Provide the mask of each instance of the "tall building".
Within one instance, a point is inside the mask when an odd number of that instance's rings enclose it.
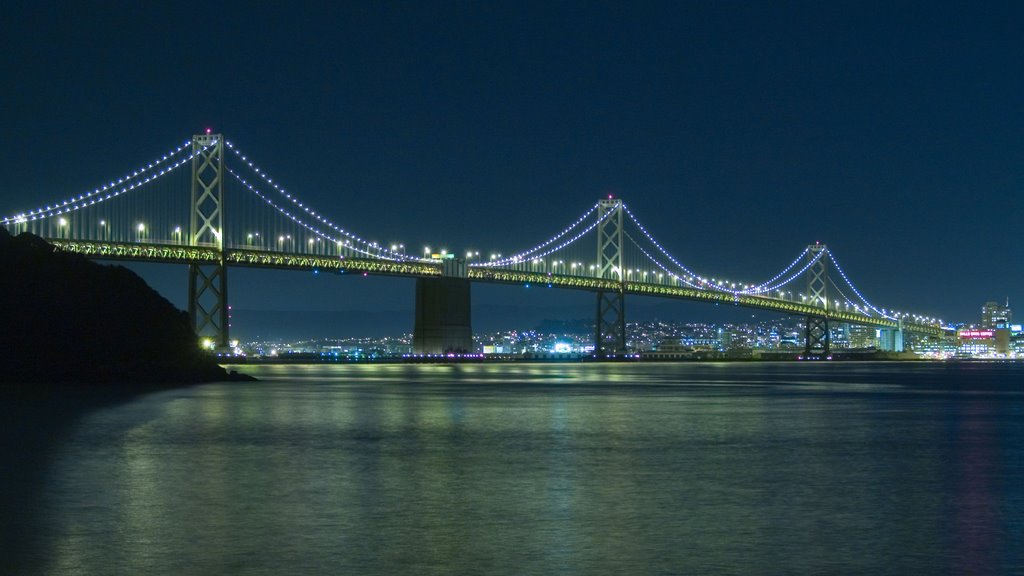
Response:
[[[1004,328],[1008,326],[1012,318],[1011,310],[1009,306],[1008,298],[1005,306],[994,301],[990,301],[985,303],[982,308],[982,315],[981,328],[996,328],[999,324]]]
[[[862,349],[873,348],[877,346],[877,329],[874,327],[855,324],[849,325],[849,346],[852,348]]]

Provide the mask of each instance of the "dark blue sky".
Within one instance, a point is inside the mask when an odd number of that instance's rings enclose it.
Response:
[[[689,267],[731,278],[759,281],[781,268],[808,243],[827,242],[867,297],[879,305],[974,321],[984,300],[1024,297],[1018,227],[1024,215],[1024,95],[1021,3],[856,2],[548,3],[350,3],[331,7],[299,3],[179,4],[69,2],[46,5],[19,2],[5,9],[0,45],[3,78],[0,211],[5,215],[86,190],[165,151],[208,126],[224,133],[306,202],[365,237],[511,252],[551,236],[606,193],[620,194],[664,244]],[[411,282],[374,279],[369,291],[346,279],[330,284],[290,274],[245,272],[232,295],[235,306],[280,309],[411,308]],[[146,270],[147,277],[183,306],[184,273]],[[495,301],[520,298],[510,289],[480,288],[478,297]]]

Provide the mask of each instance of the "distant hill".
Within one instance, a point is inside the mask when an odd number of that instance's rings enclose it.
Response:
[[[200,350],[186,313],[178,310],[134,273],[120,266],[101,265],[74,254],[57,252],[43,240],[29,233],[14,237],[0,227],[0,383],[186,383],[228,379],[229,375]]]

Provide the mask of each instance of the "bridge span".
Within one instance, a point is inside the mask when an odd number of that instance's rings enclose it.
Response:
[[[228,271],[235,266],[400,276],[418,279],[414,341],[416,352],[429,353],[472,349],[470,318],[470,284],[474,282],[547,286],[595,293],[595,351],[600,357],[625,352],[625,296],[647,296],[732,305],[799,316],[804,319],[805,355],[828,356],[831,323],[863,324],[894,332],[898,350],[905,331],[935,337],[950,333],[937,319],[875,306],[862,295],[825,244],[810,244],[774,277],[758,282],[737,282],[693,271],[660,244],[620,198],[602,198],[565,229],[528,249],[502,254],[456,256],[445,251],[408,254],[403,244],[379,245],[341,227],[288,192],[220,134],[200,134],[155,161],[104,186],[43,207],[6,217],[0,221],[11,233],[32,232],[46,239],[58,249],[96,259],[179,263],[189,267],[189,315],[198,334],[226,347],[228,340]]]

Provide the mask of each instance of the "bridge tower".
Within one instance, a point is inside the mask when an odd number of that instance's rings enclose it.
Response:
[[[225,263],[223,247],[224,198],[223,194],[224,170],[224,140],[222,134],[200,134],[193,137],[193,150],[191,188],[191,219],[188,240],[190,246],[215,247],[219,254],[217,262],[208,264],[190,264],[189,269],[189,289],[188,312],[193,329],[200,337],[210,337],[218,348],[227,348],[229,340],[229,316],[227,304],[227,267]]]
[[[595,354],[599,357],[605,357],[610,354],[620,354],[626,351],[624,295],[623,252],[623,208],[622,199],[600,199],[598,209],[597,242],[597,270],[599,278],[619,280],[618,288],[614,290],[599,290],[597,294],[597,308],[595,328]]]
[[[822,244],[809,245],[807,255],[808,261],[814,261],[807,270],[806,274],[807,282],[806,303],[811,306],[820,308],[824,311],[821,316],[810,314],[805,317],[805,355],[814,355],[827,356],[830,352],[830,332],[827,311],[829,303],[827,290],[828,278],[828,271],[826,258],[827,246]]]

